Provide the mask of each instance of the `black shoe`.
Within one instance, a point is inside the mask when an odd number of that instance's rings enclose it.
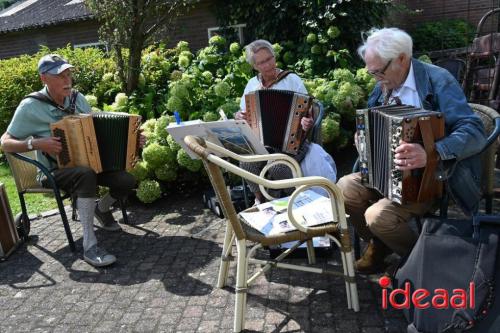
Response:
[[[99,210],[98,206],[96,206],[95,211],[95,216],[99,223],[101,228],[108,231],[118,231],[122,229],[118,223],[114,218],[111,212],[112,211],[102,212]]]

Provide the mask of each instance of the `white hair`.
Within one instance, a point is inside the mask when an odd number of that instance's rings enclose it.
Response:
[[[275,57],[275,53],[273,48],[270,42],[266,40],[256,40],[246,46],[245,48],[246,56],[246,60],[250,65],[254,66],[255,62],[254,56],[258,51],[262,49],[266,49]]]
[[[397,28],[385,28],[379,29],[373,28],[365,34],[368,36],[361,46],[357,49],[359,56],[363,59],[368,48],[375,53],[381,58],[386,61],[388,61],[397,57],[402,53],[411,58],[412,56],[413,41],[409,34],[402,30]]]

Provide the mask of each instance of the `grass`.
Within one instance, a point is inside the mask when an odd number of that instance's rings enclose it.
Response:
[[[14,218],[21,210],[19,198],[16,186],[9,167],[7,163],[5,162],[0,163],[0,183],[3,183],[6,189],[7,195]],[[53,196],[46,194],[27,194],[25,197],[28,213],[30,215],[37,215],[41,213],[58,207]]]

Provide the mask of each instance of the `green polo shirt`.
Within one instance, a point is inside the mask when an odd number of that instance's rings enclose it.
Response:
[[[10,135],[18,139],[23,140],[30,136],[37,138],[51,137],[50,124],[58,121],[68,114],[50,104],[31,98],[24,98],[17,108],[7,130]],[[83,95],[78,93],[76,101],[76,113],[91,113],[91,108]],[[55,163],[46,158],[42,152],[38,150],[36,152],[37,160],[50,169],[57,167]],[[69,96],[64,99],[64,108],[69,107]],[[46,87],[39,91],[49,97]]]

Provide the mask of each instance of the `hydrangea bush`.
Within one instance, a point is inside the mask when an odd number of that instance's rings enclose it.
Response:
[[[230,118],[239,110],[240,99],[246,84],[255,73],[246,61],[243,46],[235,42],[230,43],[220,36],[213,36],[207,46],[193,54],[187,42],[181,41],[171,50],[162,45],[152,46],[143,51],[139,88],[129,96],[121,92],[115,66],[102,52],[91,49],[74,51],[67,48],[51,51],[62,53],[77,67],[75,85],[86,97],[94,111],[125,112],[141,115],[143,119],[142,131],[147,138],[147,143],[142,152],[142,159],[131,171],[138,181],[137,197],[144,202],[152,202],[170,188],[176,188],[176,182],[189,182],[208,181],[200,160],[194,160],[171,138],[166,129],[169,123],[175,121],[173,113],[178,112],[183,120],[200,119],[207,121],[219,120],[221,110]],[[309,93],[317,98],[325,107],[326,115],[322,124],[323,142],[328,150],[343,148],[353,137],[355,108],[365,107],[368,92],[373,88],[375,81],[364,69],[353,70],[340,66],[344,63],[339,60],[335,66],[326,67],[319,75],[307,58],[297,59],[293,43],[273,44],[279,68],[292,69],[302,77]],[[0,113],[4,126],[9,122],[16,105],[25,94],[40,87],[36,79],[36,62],[41,54],[37,54],[33,58],[25,56],[19,59],[0,60],[0,78],[5,84],[0,86],[0,95],[5,97],[0,104]],[[311,55],[325,56],[328,51],[332,51],[340,59],[345,50],[324,50],[321,41],[327,38],[335,39],[342,33],[337,27],[331,27],[322,34],[311,34],[307,37]],[[31,78],[23,93],[11,92],[7,75],[25,76]],[[21,62],[26,63],[29,68],[23,70]],[[13,63],[20,65],[14,69]]]

